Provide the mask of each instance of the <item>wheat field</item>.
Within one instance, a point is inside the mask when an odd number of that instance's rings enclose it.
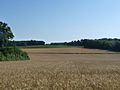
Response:
[[[118,54],[114,52],[109,52],[104,50],[100,50],[94,49],[96,50],[91,49],[73,48],[47,48],[41,49],[37,48],[35,49],[30,48],[32,49],[24,49],[22,50],[27,51],[31,59],[32,60],[24,61],[18,61],[0,62],[0,90],[120,90],[120,54]]]

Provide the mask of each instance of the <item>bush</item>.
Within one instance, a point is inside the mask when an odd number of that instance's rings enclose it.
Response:
[[[26,52],[24,52],[18,48],[16,47],[3,47],[5,48],[0,48],[0,61],[5,61],[18,60],[29,60],[30,59]]]

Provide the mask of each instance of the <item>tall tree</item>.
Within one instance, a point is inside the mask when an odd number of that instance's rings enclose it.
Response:
[[[0,21],[0,43],[1,41],[0,46],[4,47],[7,43],[9,40],[14,38],[14,36],[12,32],[10,27],[5,23]]]

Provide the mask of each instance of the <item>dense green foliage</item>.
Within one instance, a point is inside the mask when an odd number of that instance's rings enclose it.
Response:
[[[0,61],[4,61],[15,60],[26,60],[30,59],[26,52],[24,52],[16,47],[15,48],[15,43],[12,43],[10,48],[10,46],[7,45],[11,43],[9,42],[13,42],[9,40],[13,39],[14,36],[11,30],[11,29],[6,23],[0,22]]]
[[[7,45],[8,46],[14,46],[12,45],[21,46],[30,46],[41,45],[45,45],[45,42],[43,41],[30,40],[28,41],[9,41]]]
[[[120,51],[120,39],[96,39],[94,40],[90,39],[92,40],[88,39],[83,39],[85,40],[81,40],[82,45],[86,48],[99,49],[109,50],[114,51]]]
[[[11,39],[13,39],[14,36],[11,30],[11,29],[6,23],[0,22],[0,46],[2,47],[6,46],[8,41]]]
[[[26,52],[24,52],[18,48],[16,47],[3,47],[5,48],[0,48],[0,61],[4,61],[15,60],[29,60],[30,59]]]
[[[85,48],[99,49],[107,50],[116,51],[120,51],[120,39],[110,39],[104,38],[102,39],[84,39],[76,41],[69,42],[57,43],[51,43],[51,45],[61,45],[74,46],[83,46]]]
[[[82,44],[80,40],[76,40],[78,41],[65,42],[57,43],[52,43],[49,45],[61,45],[74,46],[82,46]]]

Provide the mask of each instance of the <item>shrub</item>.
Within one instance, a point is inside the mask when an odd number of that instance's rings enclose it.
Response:
[[[24,52],[18,48],[16,47],[3,47],[5,48],[0,48],[0,61],[4,61],[17,60],[29,60],[30,59],[26,52]]]

